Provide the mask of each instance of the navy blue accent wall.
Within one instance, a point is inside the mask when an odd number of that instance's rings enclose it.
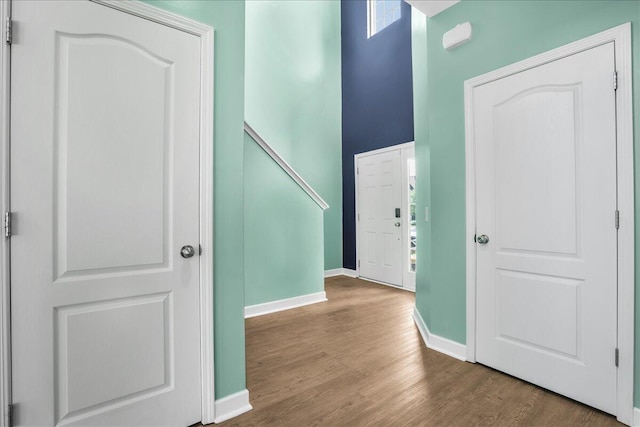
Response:
[[[342,130],[343,144],[342,148],[343,170],[343,267],[351,269],[356,269],[355,194],[354,155],[360,153],[411,141],[414,140],[411,35],[411,7],[403,1],[400,19],[367,40],[367,6],[365,0],[341,0],[342,53]]]

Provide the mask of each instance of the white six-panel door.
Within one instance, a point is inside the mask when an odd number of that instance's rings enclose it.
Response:
[[[16,425],[189,425],[200,420],[199,268],[198,249],[200,41],[196,36],[85,1],[27,2],[13,2],[14,40],[12,47],[11,202],[15,223],[11,246],[12,378]],[[188,244],[195,248],[195,257],[182,258],[179,250]]]
[[[615,225],[616,197],[616,153],[615,94],[612,84],[614,69],[614,46],[609,43],[475,88],[473,130],[476,143],[477,271],[476,360],[480,362],[611,413],[616,412],[616,371],[614,352],[616,346],[617,232]]]
[[[379,153],[357,158],[358,212],[359,217],[358,246],[359,272],[361,277],[372,279],[398,286],[402,286],[403,275],[402,266],[403,247],[402,242],[402,213],[405,209],[402,205],[401,149]],[[396,209],[400,209],[400,216],[396,217]]]
[[[355,155],[356,171],[356,208],[357,220],[356,233],[359,276],[365,278],[402,287],[415,292],[415,256],[416,252],[415,211],[412,219],[412,193],[415,193],[415,150],[412,142]]]

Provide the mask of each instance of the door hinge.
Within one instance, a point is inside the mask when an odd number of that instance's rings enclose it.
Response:
[[[358,222],[360,220],[360,216],[358,212],[357,217]]]
[[[617,90],[618,86],[618,75],[617,71],[614,71],[613,76],[613,89],[616,90]]]
[[[619,229],[620,223],[620,219],[619,210],[616,210],[615,213],[615,228],[618,229]]]
[[[360,268],[360,260],[358,260],[358,268]]]
[[[6,238],[11,237],[12,233],[12,213],[7,211],[4,214],[4,234]]]
[[[9,404],[8,406],[7,413],[8,421],[8,425],[9,427],[13,427],[14,423],[13,422],[13,418],[14,406],[13,404]]]
[[[618,367],[619,367],[619,350],[617,347],[615,350],[615,357],[614,355],[615,361],[615,366]]]
[[[357,169],[357,173],[359,176],[359,167],[355,168]]]
[[[7,17],[6,22],[6,42],[7,44],[11,44],[12,42],[12,30],[13,32],[12,19],[9,17]]]

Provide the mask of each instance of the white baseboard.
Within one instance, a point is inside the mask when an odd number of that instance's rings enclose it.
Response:
[[[303,306],[327,301],[326,294],[324,291],[321,292],[310,294],[275,301],[248,306],[245,307],[245,318],[248,318],[273,313]]]
[[[241,391],[215,401],[215,416],[214,423],[220,423],[240,415],[253,409],[249,402],[249,391],[245,389]]]
[[[366,281],[377,284],[390,287],[397,289],[411,292],[415,293],[415,289],[407,288],[384,282],[368,278],[363,277],[359,277],[360,280]]]
[[[338,269],[334,269],[326,270],[324,272],[324,276],[325,278],[338,276],[343,275],[343,268],[336,268]]]
[[[419,330],[425,345],[429,348],[447,355],[462,361],[466,361],[466,346],[464,345],[431,333],[428,328],[417,309],[414,306],[413,318]]]
[[[353,278],[357,278],[358,276],[358,274],[356,270],[349,269],[345,268],[343,268],[343,275]]]
[[[324,275],[325,278],[339,276],[343,275],[346,276],[354,278],[358,277],[356,271],[354,270],[349,269],[345,268],[339,268],[337,269],[325,270]]]
[[[633,411],[633,426],[636,427],[640,427],[640,408],[635,407]]]

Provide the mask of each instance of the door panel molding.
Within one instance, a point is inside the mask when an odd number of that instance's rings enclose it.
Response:
[[[200,260],[199,294],[201,366],[201,415],[203,424],[213,423],[215,417],[214,362],[214,344],[211,338],[214,332],[213,315],[214,242],[213,235],[213,201],[214,191],[213,174],[214,170],[213,145],[214,29],[209,26],[137,1],[91,0],[96,3],[164,25],[199,37],[201,73],[200,90],[200,130],[199,135],[200,165],[199,182],[200,242],[202,249]],[[10,319],[10,274],[9,239],[4,238],[0,244],[0,412],[0,427],[9,426],[9,415],[8,406],[11,402]],[[10,189],[9,184],[10,160],[8,155],[10,147],[9,135],[10,111],[10,45],[3,40],[0,47],[0,208],[2,212],[10,210]],[[7,22],[11,14],[11,1],[0,2],[0,30],[4,37],[7,30]]]
[[[476,254],[477,246],[473,238],[476,233],[476,145],[473,127],[474,89],[485,84],[607,43],[614,42],[615,56],[615,66],[618,73],[616,99],[618,209],[620,213],[620,229],[618,233],[618,346],[620,354],[620,361],[617,376],[617,420],[631,426],[633,422],[634,323],[634,276],[635,272],[634,255],[634,194],[633,139],[631,46],[631,23],[627,23],[474,78],[464,82],[465,104],[466,199],[466,259],[467,307],[466,316],[467,334],[466,339],[467,361],[476,362]],[[613,75],[611,83],[613,89]]]

